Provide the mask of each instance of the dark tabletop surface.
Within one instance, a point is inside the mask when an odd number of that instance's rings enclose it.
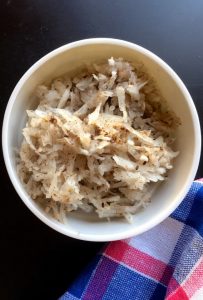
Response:
[[[17,82],[26,70],[35,62],[50,51],[69,42],[90,37],[112,37],[124,39],[141,45],[156,53],[162,58],[176,71],[186,84],[193,98],[199,114],[201,122],[203,122],[203,0],[139,0],[104,0],[100,1],[92,0],[23,0],[0,0],[0,75],[0,111],[2,123],[7,102],[12,91]],[[103,243],[92,243],[74,240],[58,233],[49,228],[36,218],[24,205],[14,190],[8,177],[1,154],[0,159],[1,181],[0,237],[0,299],[12,299],[27,300],[38,299],[46,300],[57,299],[101,247]],[[203,160],[202,160],[196,177],[203,176]]]

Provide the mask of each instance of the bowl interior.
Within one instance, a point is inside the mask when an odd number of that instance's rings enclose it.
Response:
[[[190,96],[182,87],[182,83],[169,67],[160,60],[148,52],[139,47],[131,48],[129,46],[103,42],[94,44],[78,45],[72,48],[63,47],[49,56],[44,58],[34,66],[25,75],[14,91],[11,97],[8,116],[5,122],[5,126],[6,136],[4,141],[6,150],[3,152],[8,152],[7,166],[11,178],[16,189],[20,196],[29,208],[42,220],[50,226],[59,231],[70,236],[82,239],[93,240],[112,240],[124,238],[145,231],[162,220],[176,207],[185,195],[185,191],[189,179],[191,182],[191,170],[193,169],[196,139],[196,135],[194,121],[194,116],[191,110],[191,104],[184,99]],[[110,222],[103,220],[99,220],[94,215],[78,212],[69,214],[66,224],[60,224],[54,220],[41,209],[27,194],[21,184],[16,173],[15,158],[14,149],[19,146],[22,140],[21,130],[24,126],[26,121],[26,109],[33,108],[36,104],[33,95],[36,86],[46,81],[68,72],[73,73],[87,63],[95,62],[112,57],[122,57],[127,60],[144,63],[149,73],[155,80],[159,89],[169,105],[176,113],[180,117],[182,124],[177,131],[177,135],[176,148],[181,152],[176,160],[173,168],[170,173],[168,180],[160,185],[153,197],[150,205],[144,210],[139,211],[133,218],[133,224],[128,224],[124,219],[115,219]]]

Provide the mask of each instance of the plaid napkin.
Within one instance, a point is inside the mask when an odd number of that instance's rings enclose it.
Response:
[[[88,300],[128,300],[141,299],[146,300],[150,299],[159,300],[163,299],[172,300],[179,300],[193,299],[203,300],[203,179],[202,179],[193,183],[193,184],[185,199],[170,217],[154,228],[138,236],[128,239],[109,243],[102,253],[98,254],[87,268],[69,288],[67,292],[59,300],[75,300],[79,299]]]

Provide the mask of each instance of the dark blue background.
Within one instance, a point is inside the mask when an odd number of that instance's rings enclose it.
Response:
[[[2,121],[6,105],[14,86],[26,70],[37,60],[50,51],[62,45],[75,40],[91,37],[113,37],[128,40],[141,45],[156,53],[162,58],[176,71],[186,84],[195,102],[202,123],[203,120],[203,0],[197,0],[108,0],[63,0],[27,0],[23,1],[15,0],[0,1],[0,96],[0,116]],[[0,232],[0,299],[44,299],[56,299],[61,294],[103,244],[77,241],[66,237],[55,232],[39,221],[25,206],[21,201],[14,190],[7,175],[1,154],[0,160],[1,180]],[[201,161],[197,177],[203,176],[203,159]]]

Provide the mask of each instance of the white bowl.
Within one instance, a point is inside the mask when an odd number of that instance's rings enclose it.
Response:
[[[200,157],[201,141],[200,127],[197,113],[190,94],[181,80],[177,75],[166,63],[153,53],[137,45],[125,41],[107,38],[93,38],[74,42],[61,47],[49,53],[37,62],[25,73],[16,86],[9,100],[4,119],[2,140],[4,157],[9,176],[17,192],[23,201],[32,212],[41,220],[49,226],[57,231],[74,238],[91,241],[109,241],[127,238],[144,232],[150,229],[162,221],[171,214],[183,199],[188,191],[196,173]],[[114,219],[110,222],[103,220],[99,220],[90,214],[82,213],[70,213],[67,219],[67,224],[62,224],[58,222],[45,213],[29,196],[22,185],[17,175],[14,149],[19,146],[22,140],[22,130],[26,121],[26,109],[33,108],[32,94],[36,86],[47,80],[67,72],[72,72],[80,67],[85,63],[89,63],[112,57],[122,57],[127,60],[132,61],[136,61],[144,63],[149,73],[155,80],[162,94],[167,101],[169,105],[181,119],[182,124],[177,131],[177,137],[176,148],[181,152],[175,161],[174,167],[170,173],[167,182],[162,183],[154,195],[150,204],[147,208],[134,215],[133,224],[128,224],[124,219]]]

